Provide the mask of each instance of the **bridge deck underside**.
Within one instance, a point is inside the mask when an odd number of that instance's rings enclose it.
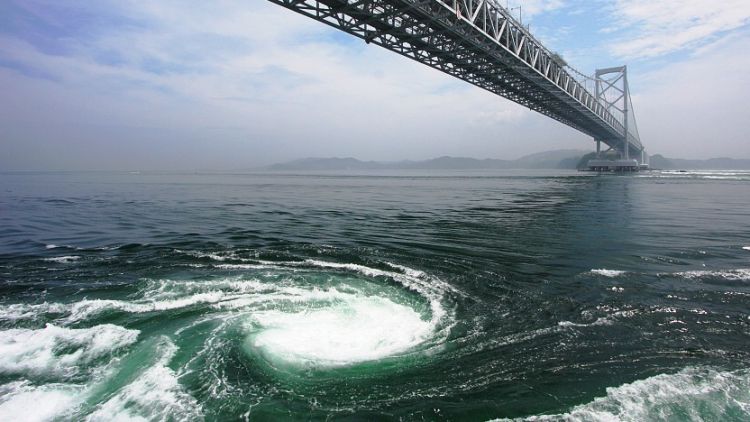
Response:
[[[269,0],[275,3],[322,22],[439,70],[520,104],[600,140],[611,147],[621,149],[623,136],[614,127],[603,120],[573,96],[560,88],[557,84],[524,61],[513,51],[504,46],[501,40],[492,40],[438,0]],[[631,154],[640,154],[640,143],[631,146]]]

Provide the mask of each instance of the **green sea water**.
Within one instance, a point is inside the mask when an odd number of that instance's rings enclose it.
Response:
[[[750,418],[750,172],[645,172],[634,176],[541,171],[255,174],[89,173],[2,173],[0,181],[0,420],[457,420],[599,420],[744,421]]]

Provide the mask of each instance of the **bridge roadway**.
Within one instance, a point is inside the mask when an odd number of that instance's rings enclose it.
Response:
[[[625,93],[625,112],[621,113],[586,87],[586,79],[574,77],[560,57],[546,48],[504,8],[495,0],[268,0],[275,3],[400,54],[490,91],[574,128],[623,153],[627,133],[630,157],[640,157],[643,147],[637,134],[628,130],[627,105],[629,93]]]

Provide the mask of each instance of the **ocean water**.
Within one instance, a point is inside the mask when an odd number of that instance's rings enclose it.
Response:
[[[627,175],[542,171],[407,172],[284,174],[31,173],[0,173],[0,420],[425,420],[746,421],[750,413],[750,172],[655,172]]]

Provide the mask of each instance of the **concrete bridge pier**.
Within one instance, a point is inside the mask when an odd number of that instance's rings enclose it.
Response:
[[[622,141],[625,146],[619,153],[620,159],[608,159],[602,156],[600,139],[595,139],[596,145],[596,157],[588,162],[587,166],[589,171],[606,172],[615,172],[619,173],[624,172],[635,172],[649,168],[644,163],[645,152],[641,150],[641,163],[636,159],[630,158],[629,153],[629,147],[626,140]]]

